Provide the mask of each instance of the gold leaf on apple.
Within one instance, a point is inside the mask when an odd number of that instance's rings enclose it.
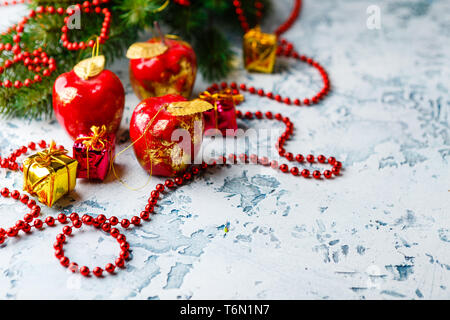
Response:
[[[127,58],[131,59],[152,58],[160,55],[167,51],[168,47],[161,42],[147,43],[149,42],[138,42],[130,46],[126,54]]]
[[[196,99],[192,101],[182,101],[170,103],[167,107],[167,111],[173,115],[177,116],[181,116],[194,114],[203,112],[209,110],[213,108],[213,105],[208,102],[198,99]]]
[[[80,61],[73,69],[77,76],[85,80],[86,80],[91,77],[93,77],[99,74],[104,70],[105,62],[105,57],[102,55],[98,55],[100,56],[97,56]]]

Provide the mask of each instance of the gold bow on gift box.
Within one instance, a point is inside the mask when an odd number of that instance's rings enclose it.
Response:
[[[239,103],[243,101],[244,101],[244,96],[240,94],[233,94],[231,89],[230,88],[226,88],[216,93],[210,93],[209,91],[205,91],[199,95],[199,98],[206,101],[213,103],[213,105],[215,113],[215,126],[217,130],[218,128],[218,102],[223,101],[231,100],[232,101],[234,106]]]
[[[76,184],[76,173],[78,162],[66,155],[66,150],[57,149],[53,141],[49,148],[43,151],[31,156],[24,160],[23,164],[24,184],[24,191],[37,196],[39,201],[50,207],[59,199],[64,195],[74,189]]]
[[[273,70],[276,58],[277,42],[277,36],[274,34],[270,34],[261,32],[260,27],[249,30],[244,36],[243,42],[244,60],[245,68],[249,71],[261,72],[266,73],[271,73]]]

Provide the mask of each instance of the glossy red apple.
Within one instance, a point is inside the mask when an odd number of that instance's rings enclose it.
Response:
[[[135,94],[142,100],[151,97],[161,96],[169,94],[179,94],[188,99],[191,94],[195,81],[197,70],[197,63],[195,53],[189,44],[183,41],[179,40],[165,38],[163,43],[168,49],[161,54],[151,58],[139,58],[130,60],[130,80]],[[161,38],[152,38],[147,43],[161,43]]]
[[[201,112],[189,115],[177,116],[170,112],[170,104],[174,102],[185,101],[187,100],[180,95],[164,95],[166,96],[149,98],[141,102],[135,109],[132,116],[130,126],[130,137],[134,144],[134,151],[139,162],[144,169],[153,175],[162,176],[173,176],[186,170],[194,160],[200,148],[202,142],[203,126],[203,118]]]
[[[53,92],[53,107],[57,119],[71,137],[75,140],[80,134],[89,135],[91,128],[93,125],[100,127],[105,124],[108,133],[115,134],[120,125],[123,113],[125,101],[125,94],[123,86],[119,78],[112,72],[108,70],[103,70],[98,74],[92,77],[86,79],[80,78],[73,70],[59,76],[54,83]]]

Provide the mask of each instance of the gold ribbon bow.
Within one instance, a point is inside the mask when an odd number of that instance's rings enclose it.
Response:
[[[48,167],[51,163],[52,159],[63,164],[66,164],[55,157],[67,154],[67,150],[63,149],[57,149],[54,141],[52,141],[49,147],[49,148],[37,153],[37,157],[34,158],[34,161],[38,164],[44,167]]]
[[[221,100],[232,100],[233,104],[236,105],[236,103],[240,103],[240,102],[244,101],[244,96],[240,94],[233,94],[231,89],[229,87],[218,92],[213,94],[208,91],[205,91],[199,95],[199,98],[203,100],[209,101],[213,101],[214,105],[215,119],[215,125],[217,130],[218,128],[218,108],[217,103]]]
[[[75,144],[81,142],[86,148],[86,160],[87,176],[88,180],[90,176],[89,161],[89,150],[91,149],[95,151],[99,152],[105,149],[107,142],[104,137],[107,132],[106,126],[102,125],[101,127],[96,126],[92,126],[91,129],[92,135],[85,137],[80,137],[75,140]]]

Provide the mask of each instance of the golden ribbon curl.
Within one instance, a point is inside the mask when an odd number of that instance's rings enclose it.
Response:
[[[229,87],[218,92],[213,94],[208,91],[205,91],[199,95],[200,99],[208,101],[213,100],[214,104],[215,117],[215,121],[216,129],[218,129],[218,108],[217,103],[221,100],[232,100],[234,105],[243,101],[244,101],[244,96],[240,94],[233,94],[231,89]]]
[[[81,142],[84,146],[89,149],[89,148],[95,151],[102,151],[106,146],[107,140],[103,137],[107,134],[107,129],[105,125],[100,126],[102,127],[94,126],[92,126],[91,129],[92,134],[89,136],[84,137],[80,137],[75,140],[75,143]]]
[[[49,148],[37,153],[37,157],[34,158],[34,161],[38,164],[44,167],[46,167],[50,166],[52,159],[57,161],[60,162],[60,160],[56,157],[61,155],[65,155],[67,154],[67,150],[63,149],[57,149],[54,141],[52,141],[49,147]]]

